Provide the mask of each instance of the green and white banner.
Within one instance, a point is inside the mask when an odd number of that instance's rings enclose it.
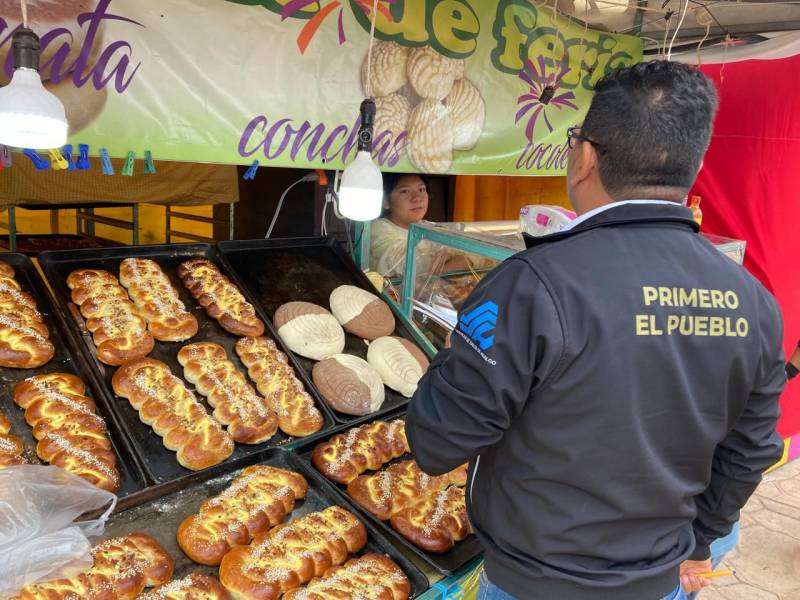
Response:
[[[65,101],[71,128],[70,144],[87,143],[93,156],[105,147],[113,157],[150,150],[155,159],[282,166],[340,168],[355,155],[359,104],[369,90],[378,104],[374,154],[384,170],[469,174],[559,174],[566,168],[566,129],[582,121],[596,80],[613,69],[642,60],[640,39],[589,30],[552,13],[551,9],[525,0],[379,0],[372,65],[365,65],[373,0],[27,0],[29,24],[42,39],[42,73],[46,86]],[[18,0],[0,0],[0,85],[12,74],[11,35],[21,22]]]

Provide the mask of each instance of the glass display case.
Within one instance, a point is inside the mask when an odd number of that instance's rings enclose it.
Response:
[[[525,248],[518,221],[494,221],[488,222],[425,223],[411,226],[409,232],[404,277],[385,280],[384,296],[400,305],[401,310],[423,334],[424,340],[434,352],[442,347],[447,336],[457,323],[457,313],[470,293],[485,274],[505,259]],[[722,252],[739,264],[743,262],[746,242],[718,236],[702,234]]]

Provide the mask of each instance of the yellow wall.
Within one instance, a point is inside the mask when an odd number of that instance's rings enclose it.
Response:
[[[456,181],[454,214],[453,221],[470,221],[514,220],[518,218],[520,207],[531,204],[549,204],[571,208],[567,197],[564,177],[521,177],[499,176],[457,176]]]
[[[142,204],[139,208],[139,244],[162,243],[166,241],[165,230],[165,208],[161,206]],[[34,211],[17,208],[16,213],[18,234],[42,234],[53,233],[51,226],[51,211],[43,210]],[[213,237],[213,224],[173,219],[172,228],[206,237]],[[131,244],[132,232],[101,224],[96,224],[96,236],[126,244]],[[61,234],[76,234],[75,209],[58,210],[58,222]],[[95,214],[132,222],[132,210],[128,208],[101,208],[95,210]],[[195,206],[193,207],[179,207],[180,212],[209,217],[213,217],[213,206]],[[0,219],[4,222],[8,222],[8,212],[3,210]],[[181,238],[174,238],[172,242],[189,241]]]

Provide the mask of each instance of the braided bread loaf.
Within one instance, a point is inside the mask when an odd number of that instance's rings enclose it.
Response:
[[[92,550],[93,566],[87,571],[69,579],[60,579],[27,586],[14,600],[121,600],[134,599],[147,587],[152,587],[169,581],[174,570],[174,561],[164,548],[153,538],[141,533],[132,533],[126,536],[105,541]]]
[[[177,357],[179,362],[184,368],[184,378],[195,386],[196,390],[205,397],[214,409],[213,417],[227,427],[228,432],[236,442],[251,444],[261,443],[271,438],[278,430],[278,420],[275,413],[264,399],[250,386],[245,377],[228,358],[225,349],[218,344],[210,342],[200,342],[184,346],[179,352]]]
[[[8,418],[0,413],[0,469],[21,464],[25,464],[25,459],[21,456],[24,449],[22,442],[19,438],[9,433],[11,429],[11,424]]]
[[[383,555],[371,553],[347,561],[343,566],[331,568],[320,578],[312,580],[306,587],[289,591],[283,596],[283,600],[329,600],[335,598],[381,600],[406,600],[409,596],[411,589],[409,580],[400,568],[390,559]]]
[[[410,452],[405,433],[405,422],[400,418],[389,423],[377,421],[351,429],[344,433],[335,435],[331,439],[316,446],[312,453],[312,463],[325,477],[337,483],[348,484],[367,470],[377,470],[390,461]]]
[[[274,600],[284,593],[322,575],[331,567],[344,563],[349,553],[358,552],[367,542],[367,533],[365,527],[353,514],[338,506],[332,506],[320,512],[310,513],[287,524],[277,526],[267,532],[257,535],[249,546],[236,546],[223,558],[220,568],[220,581],[236,600]]]
[[[85,384],[75,375],[64,373],[49,373],[28,378],[18,383],[13,390],[14,402],[25,410],[25,420],[33,429],[33,436],[38,440],[37,455],[44,461],[63,468],[101,488],[115,493],[119,488],[121,481],[116,465],[116,459],[104,420],[96,412],[96,405],[86,394]]]
[[[452,484],[460,486],[466,485],[467,473],[464,465],[444,475],[432,477],[421,471],[415,460],[407,460],[392,465],[382,472],[372,475],[361,475],[346,486],[348,495],[361,506],[382,520],[387,520],[396,513],[412,505],[429,494],[434,494]]]
[[[173,375],[167,365],[154,359],[144,358],[126,364],[117,370],[112,379],[112,387],[118,396],[128,399],[132,407],[139,412],[140,420],[151,426],[154,432],[163,438],[164,447],[177,452],[177,460],[183,466],[192,470],[200,470],[222,462],[232,454],[234,446],[232,439],[208,413],[182,381]]]
[[[197,332],[199,327],[197,319],[187,311],[171,281],[156,262],[150,259],[129,258],[122,261],[120,268],[120,281],[125,288],[141,314],[147,322],[150,332],[157,341],[176,342],[191,339]]]
[[[411,506],[393,514],[391,518],[391,525],[397,532],[417,546],[430,552],[442,553],[452,550],[456,542],[463,540],[472,532],[467,515],[464,488],[453,486],[441,490],[435,494],[430,494]]]
[[[199,512],[188,517],[180,524],[177,534],[177,541],[182,550],[195,562],[206,565],[219,565],[223,557],[232,547],[248,544],[254,536],[280,524],[294,508],[296,500],[304,498],[308,487],[306,480],[302,475],[274,467],[255,465],[245,469],[223,493],[202,503]]]
[[[239,340],[235,348],[240,359],[247,369],[250,377],[256,384],[258,390],[277,413],[279,428],[288,435],[302,437],[310,435],[320,430],[324,423],[323,416],[314,404],[314,400],[305,390],[289,364],[287,356],[280,351],[273,340],[263,337],[252,337]]]
[[[130,300],[127,293],[111,273],[102,270],[82,269],[74,271],[68,276],[67,284],[71,291],[72,301],[80,307],[80,312],[86,320],[86,327],[92,334],[94,343],[97,347],[97,356],[100,361],[108,365],[117,366],[129,361],[144,357],[154,349],[154,338],[147,329],[145,320],[140,316],[135,306]]]
[[[222,274],[213,262],[202,258],[194,258],[182,263],[177,271],[185,286],[204,308],[211,317],[217,320],[226,331],[239,336],[259,336],[264,334],[264,323],[257,317],[253,306],[246,301],[239,290],[226,276]]]
[[[181,579],[170,582],[154,589],[150,592],[140,595],[137,600],[230,600],[230,596],[218,581],[214,578],[205,574],[193,573]]]
[[[56,350],[49,339],[49,332],[37,308],[34,298],[23,291],[14,277],[14,269],[5,262],[0,262],[0,367],[19,368],[36,368],[42,366],[51,360]]]

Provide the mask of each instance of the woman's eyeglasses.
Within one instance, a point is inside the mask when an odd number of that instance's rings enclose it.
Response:
[[[572,127],[567,130],[568,145],[570,149],[574,149],[576,141],[582,141],[590,144],[598,150],[601,154],[605,154],[607,152],[607,148],[603,145],[585,136],[580,133],[581,127]]]

